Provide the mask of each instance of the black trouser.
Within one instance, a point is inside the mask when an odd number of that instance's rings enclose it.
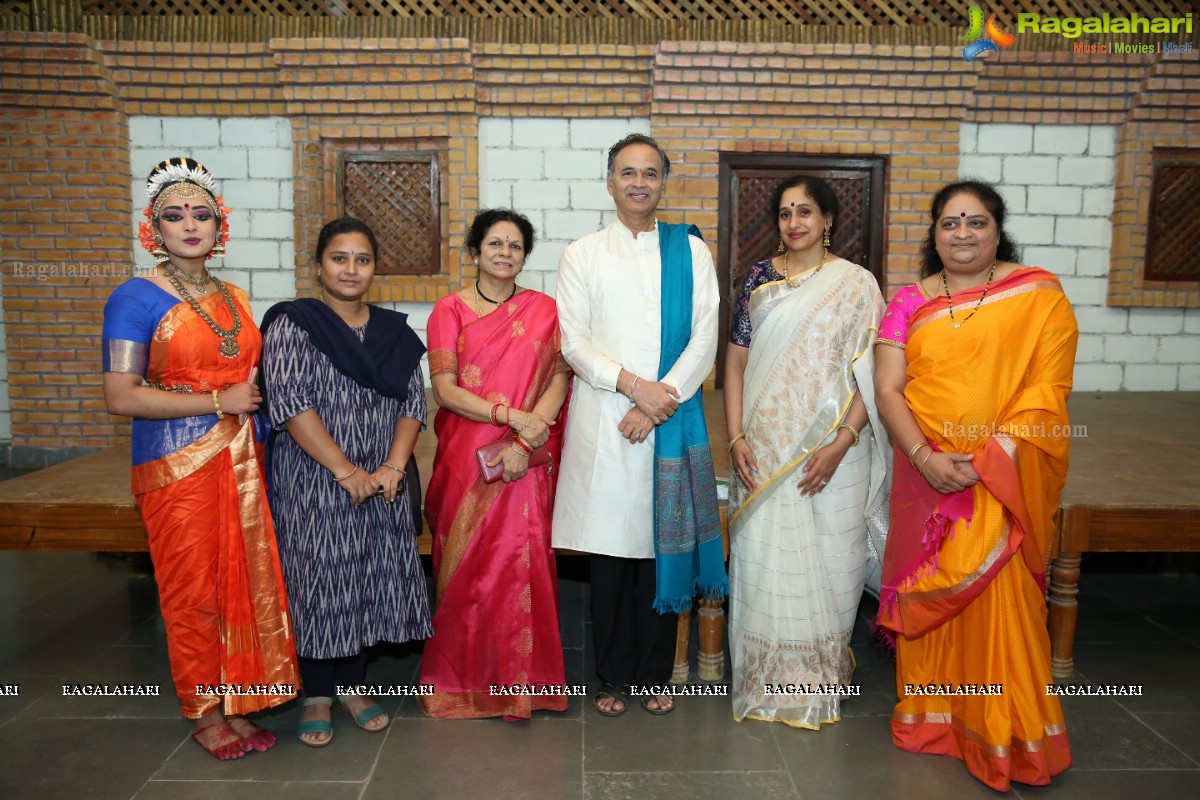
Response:
[[[311,659],[302,657],[298,659],[304,697],[331,697],[335,695],[337,686],[348,687],[364,684],[367,664],[367,653],[363,651],[355,656],[331,659]]]
[[[591,606],[596,667],[600,679],[616,685],[655,685],[668,683],[673,670],[678,614],[658,614],[653,607],[656,584],[655,559],[632,559],[595,555],[591,558]]]

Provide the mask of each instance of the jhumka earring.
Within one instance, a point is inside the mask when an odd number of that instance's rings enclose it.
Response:
[[[220,233],[218,233],[211,251],[211,257],[218,258],[224,257],[225,253],[225,246]]]
[[[153,237],[155,246],[151,253],[158,263],[163,263],[168,261],[170,257],[165,249],[164,242],[160,234],[156,232]]]
[[[786,249],[785,241],[781,236],[777,250],[778,253],[784,253]]]
[[[831,244],[830,227],[826,227],[824,231],[823,241],[823,245],[827,250]]]

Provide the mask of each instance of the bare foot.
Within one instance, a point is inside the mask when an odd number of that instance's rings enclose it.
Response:
[[[242,737],[249,749],[264,752],[274,746],[277,739],[275,734],[258,726],[244,717],[227,717],[228,724],[238,735]]]
[[[219,711],[197,720],[196,728],[191,735],[194,741],[212,755],[220,760],[242,759],[247,749],[245,741],[227,722]]]

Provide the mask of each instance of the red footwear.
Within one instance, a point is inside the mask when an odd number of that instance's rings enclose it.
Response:
[[[242,758],[246,753],[245,740],[224,721],[213,725],[198,729],[191,734],[192,739],[213,756],[220,760],[228,760]],[[215,740],[211,747],[204,744],[198,736],[201,732],[215,729]]]
[[[246,752],[253,750],[260,752],[265,752],[275,745],[277,738],[275,734],[268,730],[261,728],[243,717],[231,717],[226,720],[234,730],[242,739],[244,743],[243,748]],[[244,727],[233,728],[233,723],[244,723]],[[248,726],[249,733],[244,732]]]

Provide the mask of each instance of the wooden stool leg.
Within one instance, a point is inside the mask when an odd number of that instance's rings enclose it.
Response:
[[[699,604],[698,620],[699,635],[698,678],[707,681],[718,681],[724,678],[724,613],[722,600],[701,600]]]
[[[671,682],[678,684],[687,684],[690,673],[690,664],[688,654],[692,611],[689,609],[678,614],[677,637],[675,659]]]
[[[1049,593],[1049,630],[1051,642],[1051,671],[1054,678],[1068,678],[1073,670],[1073,643],[1078,611],[1077,595],[1081,556],[1061,554],[1051,562]]]

